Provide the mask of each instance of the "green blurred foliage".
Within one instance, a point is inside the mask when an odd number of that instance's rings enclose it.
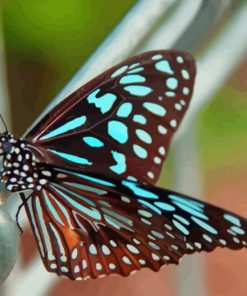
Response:
[[[3,5],[3,17],[5,28],[5,35],[8,54],[23,52],[28,52],[29,55],[37,56],[37,58],[44,57],[57,66],[67,69],[67,66],[71,67],[86,58],[114,27],[121,18],[135,1],[131,0],[119,1],[110,0],[106,1],[102,0],[72,0],[68,1],[50,0],[13,0],[11,1],[5,1]]]
[[[136,1],[132,0],[118,1],[110,0],[106,1],[102,0],[72,0],[68,1],[48,0],[6,0],[1,2],[7,58],[10,90],[10,95],[12,103],[13,124],[15,132],[21,134],[25,127],[34,119],[37,114],[59,90],[112,30]],[[18,113],[21,107],[23,111],[22,117]]]
[[[241,168],[247,168],[247,153],[246,155],[247,144],[247,90],[242,88],[241,92],[238,88],[233,87],[233,83],[230,81],[215,97],[207,108],[200,114],[199,121],[199,136],[198,140],[200,144],[199,147],[201,157],[205,167],[210,171],[218,168],[216,167],[227,168],[233,166]]]
[[[215,96],[212,100],[200,114],[196,120],[196,126],[195,131],[197,134],[197,143],[196,143],[205,178],[221,174],[230,170],[241,173],[246,173],[247,161],[247,153],[246,155],[247,144],[247,87],[241,88],[237,86],[230,80]],[[174,159],[173,149],[171,149],[167,160],[161,175],[160,184],[165,184],[169,187],[173,182],[171,174],[173,166],[173,157]]]

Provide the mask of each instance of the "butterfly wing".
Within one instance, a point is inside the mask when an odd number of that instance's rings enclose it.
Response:
[[[122,197],[116,193],[109,192],[102,189],[79,183],[78,178],[70,177],[59,184],[50,184],[38,192],[34,192],[31,198],[25,205],[28,215],[39,249],[42,258],[47,270],[74,279],[83,279],[100,277],[114,273],[126,276],[133,271],[144,267],[148,267],[156,271],[164,264],[173,263],[177,264],[180,258],[186,249],[184,238],[178,231],[174,231],[174,235],[170,236],[163,231],[165,224],[170,229],[173,225],[164,217],[160,218],[156,216],[144,218],[151,213],[133,199],[130,206],[126,198]],[[175,251],[169,247],[174,243],[181,248]],[[156,241],[151,241],[155,238],[152,236],[156,234]],[[146,240],[150,237],[150,242]]]
[[[46,115],[34,129],[30,131],[26,138],[30,148],[40,162],[48,163],[73,169],[81,169],[90,172],[99,171],[104,174],[126,178],[131,176],[141,181],[153,183],[158,179],[163,162],[166,157],[167,151],[172,135],[180,123],[188,107],[193,90],[195,71],[195,65],[192,57],[188,53],[172,51],[151,51],[129,59],[105,72],[73,93]]]
[[[43,187],[42,191],[34,192],[30,201],[25,205],[39,248],[41,256],[47,269],[61,275],[65,275],[72,279],[94,278],[115,273],[126,276],[133,271],[146,266],[156,271],[164,264],[178,263],[179,259],[185,254],[189,254],[198,251],[212,251],[218,246],[236,249],[246,247],[247,237],[247,220],[232,213],[183,195],[156,187],[126,180],[121,180],[95,175],[55,168],[53,172],[53,179]]]

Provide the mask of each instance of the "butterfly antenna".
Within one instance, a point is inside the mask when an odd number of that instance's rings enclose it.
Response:
[[[7,126],[4,120],[2,115],[0,114],[1,121],[3,122],[5,129],[6,133],[8,131]]]

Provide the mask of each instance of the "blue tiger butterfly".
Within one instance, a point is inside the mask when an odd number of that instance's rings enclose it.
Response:
[[[0,153],[3,157],[3,170],[1,180],[9,191],[19,192],[35,237],[40,254],[46,269],[74,280],[100,277],[114,273],[128,276],[132,271],[147,267],[157,272],[164,264],[177,264],[183,255],[203,251],[212,251],[218,246],[239,249],[247,246],[247,220],[235,214],[176,192],[153,186],[159,177],[172,135],[179,125],[189,105],[193,90],[195,75],[195,64],[193,58],[186,52],[161,50],[148,52],[131,58],[108,70],[74,92],[57,105],[23,138],[16,139],[7,130],[0,134]],[[21,191],[32,190],[31,196],[27,197]]]

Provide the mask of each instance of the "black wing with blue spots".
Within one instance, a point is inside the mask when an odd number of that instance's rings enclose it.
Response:
[[[95,278],[116,273],[125,276],[136,270],[146,267],[156,271],[164,264],[178,264],[180,258],[185,254],[203,251],[212,251],[218,246],[233,249],[239,249],[247,246],[247,220],[235,214],[181,194],[149,185],[146,185],[128,180],[122,180],[104,177],[100,175],[84,173],[57,168],[50,168],[52,175],[50,182],[45,185],[41,191],[34,191],[31,198],[25,205],[44,264],[49,271],[75,279]]]
[[[130,178],[155,184],[159,176],[163,161],[166,157],[168,148],[172,135],[179,125],[188,107],[193,90],[195,71],[195,64],[193,58],[188,53],[172,51],[151,51],[131,58],[105,72],[82,87],[68,97],[58,105],[27,135],[26,140],[38,160],[42,162],[90,172],[97,172],[115,177]]]

